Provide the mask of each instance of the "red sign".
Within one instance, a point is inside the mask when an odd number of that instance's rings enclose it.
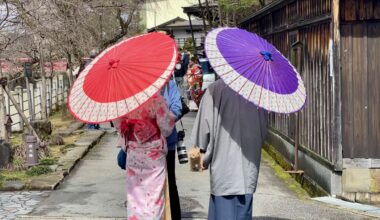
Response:
[[[46,73],[51,73],[52,69],[54,73],[55,72],[66,72],[68,67],[68,65],[66,61],[65,60],[61,60],[59,61],[54,61],[53,64],[53,68],[51,67],[51,63],[49,62],[50,63],[45,63],[44,65],[44,69]]]
[[[1,69],[2,73],[15,73],[19,72],[23,70],[22,66],[14,64],[8,61],[0,61],[1,63]]]

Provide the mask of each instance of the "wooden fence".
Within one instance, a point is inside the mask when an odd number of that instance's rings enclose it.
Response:
[[[48,79],[46,84],[47,96],[47,114],[50,114],[60,106],[67,102],[67,94],[68,88],[66,83],[64,83],[64,79],[63,75],[57,75],[50,80]],[[41,111],[42,109],[41,100],[42,84],[39,80],[36,84],[30,84],[31,90],[32,104],[34,116],[34,119],[41,119],[42,115]],[[11,116],[12,121],[12,131],[23,131],[24,125],[21,118],[18,113],[15,107],[5,93],[5,99],[6,113]],[[29,102],[27,89],[17,86],[11,93],[15,98],[25,115],[30,120]]]
[[[241,26],[250,31],[261,35],[274,45],[295,64],[298,59],[293,57],[299,57],[297,66],[305,85],[307,93],[307,102],[305,107],[302,111],[298,113],[299,121],[299,142],[302,147],[309,150],[331,164],[335,164],[337,150],[333,144],[333,125],[332,123],[335,109],[333,107],[333,83],[330,69],[331,23],[331,1],[327,0],[296,0],[292,1],[283,1],[268,10],[263,9],[262,13],[258,12],[257,15],[244,21]],[[296,123],[294,115],[271,114],[269,123],[273,130],[291,142],[295,140],[295,127]],[[296,50],[295,44],[299,46]]]

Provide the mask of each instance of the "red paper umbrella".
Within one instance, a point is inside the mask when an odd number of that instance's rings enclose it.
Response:
[[[73,116],[81,121],[89,123],[98,123],[112,120],[130,113],[148,100],[153,96],[160,91],[170,77],[175,66],[178,53],[175,42],[171,37],[161,33],[151,33],[127,39],[105,50],[86,67],[75,82],[71,90],[68,101],[70,111]]]

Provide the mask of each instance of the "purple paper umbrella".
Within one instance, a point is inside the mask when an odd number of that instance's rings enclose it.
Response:
[[[238,28],[219,28],[211,31],[206,37],[205,46],[206,53],[211,65],[215,71],[227,85],[246,99],[256,105],[269,111],[280,113],[290,113],[298,111],[304,106],[306,99],[306,94],[302,79],[296,70],[284,56],[271,44],[257,35]]]

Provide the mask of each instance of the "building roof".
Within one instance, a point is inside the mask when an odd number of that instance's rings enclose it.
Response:
[[[166,26],[170,24],[173,24],[177,22],[186,21],[186,19],[179,17],[175,17],[177,18],[174,18],[170,20],[160,24],[156,26],[149,29],[150,30],[154,30],[159,29]]]
[[[170,20],[147,30],[150,32],[157,30],[161,30],[178,29],[186,29],[190,28],[190,24],[188,20],[178,17],[175,18]],[[194,29],[198,30],[203,28],[203,21],[200,19],[196,18],[197,19],[191,19],[193,28]],[[208,24],[206,21],[206,25]]]
[[[181,21],[176,23],[167,25],[167,27],[190,27],[190,25],[189,20],[184,20],[186,21]],[[192,25],[193,27],[197,27],[198,26],[203,27],[203,23],[202,19],[194,18],[196,19],[191,19]],[[205,21],[207,26],[208,22],[206,21]]]

